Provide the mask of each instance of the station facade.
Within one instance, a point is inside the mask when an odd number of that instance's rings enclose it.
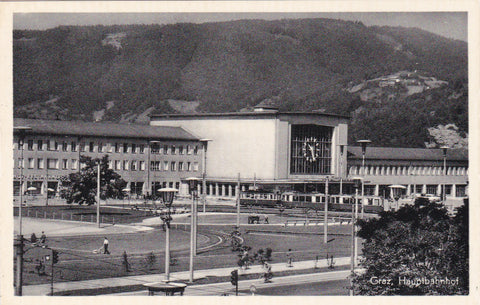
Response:
[[[441,149],[366,147],[364,159],[361,146],[347,146],[348,117],[316,112],[303,113],[297,112],[281,112],[267,103],[262,103],[252,112],[222,113],[216,114],[166,114],[151,115],[151,126],[180,126],[202,138],[209,140],[208,144],[206,168],[207,176],[206,191],[207,195],[227,198],[235,196],[235,188],[238,183],[242,191],[259,187],[273,191],[295,190],[301,192],[325,192],[326,179],[329,180],[329,194],[353,194],[353,179],[360,178],[364,181],[364,191],[366,195],[373,195],[390,199],[394,198],[391,186],[398,186],[402,198],[413,199],[415,195],[426,194],[438,196],[445,196],[452,206],[458,206],[468,194],[468,151],[464,149],[448,149],[445,156]]]
[[[61,178],[81,169],[80,156],[88,156],[92,158],[101,158],[107,154],[109,158],[109,167],[119,173],[126,182],[131,195],[135,197],[151,194],[161,187],[173,187],[179,189],[186,187],[182,180],[193,175],[201,175],[203,171],[204,148],[198,138],[179,127],[159,127],[142,125],[49,120],[14,119],[14,139],[13,143],[14,165],[14,196],[18,196],[21,192],[39,197],[54,196],[58,193]],[[23,137],[23,150],[20,143]]]
[[[110,167],[119,173],[127,183],[132,195],[138,197],[154,193],[159,187],[173,187],[179,189],[179,195],[188,195],[188,177],[204,178],[205,184],[199,183],[197,190],[203,194],[203,185],[207,196],[235,199],[238,185],[242,191],[261,187],[273,191],[325,192],[328,179],[328,194],[353,194],[353,178],[363,178],[365,194],[393,198],[392,185],[400,186],[400,196],[408,199],[420,194],[443,196],[454,205],[459,205],[468,194],[468,151],[459,149],[448,149],[445,154],[439,149],[367,147],[364,156],[360,146],[347,146],[348,128],[348,117],[319,112],[279,112],[277,108],[267,103],[260,103],[254,111],[244,112],[209,114],[167,114],[151,115],[150,125],[80,122],[19,119],[14,120],[14,187],[14,196],[31,188],[34,195],[47,196],[50,190],[57,194],[61,177],[80,170],[79,160],[81,155],[99,158],[107,154],[110,160]],[[19,145],[19,127],[30,127],[25,133],[23,151]],[[22,172],[24,177],[22,186],[19,179]]]

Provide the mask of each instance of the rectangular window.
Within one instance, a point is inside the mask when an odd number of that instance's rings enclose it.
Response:
[[[49,140],[48,143],[48,148],[46,148],[50,151],[54,151],[55,149],[55,143],[57,143],[53,140]]]
[[[187,171],[192,171],[192,163],[191,162],[187,162]]]
[[[123,163],[123,170],[127,171],[128,169],[129,171],[129,162],[128,160],[124,160]]]
[[[180,160],[179,165],[179,171],[184,171],[184,162],[181,162]]]
[[[191,145],[187,145],[187,154],[190,155],[193,153],[193,149]]]
[[[28,142],[28,150],[31,151],[33,150],[33,142],[35,141],[31,140],[28,140],[27,144]]]
[[[113,161],[112,160],[108,160],[108,169],[113,169]]]
[[[58,159],[47,159],[47,168],[50,169],[58,169]]]
[[[194,162],[193,165],[193,171],[198,171],[199,169],[199,163],[198,162]]]
[[[173,161],[170,163],[170,167],[171,171],[176,171],[176,163],[177,162]]]
[[[121,162],[119,160],[115,160],[115,170],[121,170]]]
[[[176,146],[175,145],[171,145],[171,155],[175,155],[176,153]]]
[[[116,142],[114,146],[115,148],[115,153],[119,153],[120,151],[120,145],[117,143]]]
[[[62,169],[64,170],[68,169],[68,159],[63,159],[62,162]]]
[[[131,182],[131,192],[132,194],[141,195],[143,190],[143,182]]]
[[[67,152],[68,150],[68,143],[65,141],[63,141],[62,146],[62,151]]]
[[[160,150],[160,145],[157,143],[152,143],[151,146],[151,153],[154,154],[159,154]]]
[[[38,151],[42,151],[43,149],[43,140],[38,140],[37,143],[37,149]]]
[[[426,193],[428,194],[432,194],[435,195],[437,191],[437,185],[427,185],[426,189]]]
[[[447,185],[443,186],[445,187],[445,194],[448,195],[452,195],[452,185]]]
[[[164,145],[164,147],[163,154],[166,155],[168,154],[169,149],[169,145]]]
[[[465,197],[466,195],[466,185],[456,185],[456,197]]]
[[[144,154],[145,150],[145,146],[146,145],[142,144],[140,146],[140,154]]]
[[[164,161],[164,168],[163,166],[164,171],[168,171],[169,169],[169,162],[168,161]]]
[[[40,169],[44,169],[44,159],[42,158],[38,158],[37,161],[37,168]]]
[[[137,147],[135,143],[132,143],[131,146],[131,150],[132,154],[136,154]]]
[[[123,153],[128,153],[128,143],[124,143],[123,146]]]
[[[77,159],[73,159],[71,160],[72,170],[77,170],[78,168],[78,163]]]
[[[139,167],[140,169],[140,171],[145,171],[145,161],[140,161]]]
[[[80,152],[85,152],[86,150],[85,145],[86,144],[82,142],[82,143],[79,144],[80,148]]]
[[[136,171],[137,169],[137,161],[133,160],[132,162],[131,160],[131,169],[132,171]]]
[[[159,161],[151,161],[151,170],[154,171],[159,171],[161,170],[160,166],[161,162]]]
[[[33,169],[34,167],[34,158],[28,158],[28,167],[29,169]]]
[[[77,150],[77,143],[74,141],[72,141],[71,144],[71,150],[72,152],[76,152]]]
[[[179,148],[179,154],[182,155],[184,154],[184,148],[182,144],[181,146],[179,146],[178,150]]]
[[[194,155],[198,155],[198,145],[195,145],[193,151]]]
[[[104,148],[103,149],[103,144],[104,143],[100,142],[98,144],[98,150],[97,148],[98,152],[103,152]]]
[[[89,152],[94,152],[94,142],[90,142],[89,145]]]

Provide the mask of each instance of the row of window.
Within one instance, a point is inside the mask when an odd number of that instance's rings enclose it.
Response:
[[[349,169],[349,175],[362,175],[365,173],[367,175],[385,175],[390,176],[401,175],[405,176],[428,175],[437,175],[439,176],[444,174],[443,166],[431,167],[433,166],[420,166],[416,167],[406,166],[366,166],[364,171],[360,166],[351,166]],[[465,167],[446,167],[446,175],[451,176],[468,175],[468,169]]]
[[[75,152],[79,150],[81,152],[100,152],[98,153],[107,152],[141,154],[145,153],[146,145],[144,144],[128,143],[108,143],[98,142],[78,143],[75,141],[68,142],[64,141],[60,143],[54,140],[50,140],[46,141],[42,140],[36,140],[36,147],[37,151],[49,150],[50,151],[58,151],[69,152],[67,151]],[[192,155],[190,154],[197,155],[199,149],[198,145],[184,145],[164,144],[153,143],[151,146],[151,154],[170,154],[174,155],[177,154],[181,155],[185,154]],[[35,141],[31,139],[27,141],[27,148],[30,152],[34,150]]]
[[[46,169],[44,168],[51,169],[74,170],[78,169],[78,159],[56,159],[50,158],[46,159],[46,166],[45,163],[45,159],[41,158],[27,158],[27,165],[29,169]],[[150,166],[150,170],[155,171],[199,171],[199,162],[154,161],[151,161]],[[146,162],[142,160],[139,161],[135,160],[110,160],[108,165],[110,169],[128,171],[146,171]],[[18,168],[22,168],[22,159],[18,158]],[[36,167],[34,166],[36,161]]]
[[[65,170],[70,169],[74,170],[78,169],[78,159],[62,159],[61,161],[58,159],[49,159],[51,158],[46,159],[46,165],[45,163],[45,159],[41,158],[27,158],[27,167],[30,169],[45,169],[45,165],[47,169],[60,169],[60,161],[61,163],[61,169]],[[25,168],[21,158],[18,158],[18,168]],[[34,166],[36,162],[36,167]],[[68,167],[70,163],[70,168]]]

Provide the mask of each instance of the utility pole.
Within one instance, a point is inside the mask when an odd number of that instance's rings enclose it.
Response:
[[[97,164],[97,225],[99,229],[100,227],[100,168],[101,170],[100,162],[101,164],[100,159]]]
[[[237,230],[241,229],[240,228],[240,194],[241,190],[240,179],[240,173],[238,173],[237,189],[236,196],[237,214],[237,218],[236,222]]]
[[[18,296],[22,296],[23,276],[23,256],[24,250],[23,235],[17,235],[17,237],[14,244],[16,251],[16,276],[15,295]]]
[[[328,231],[328,211],[329,195],[328,184],[329,180],[327,175],[325,182],[325,195],[324,214],[324,243],[326,244],[328,239],[328,235],[327,237]]]

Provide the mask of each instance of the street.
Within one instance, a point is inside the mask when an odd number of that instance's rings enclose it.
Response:
[[[271,283],[264,283],[263,279],[247,280],[239,280],[239,295],[252,295],[251,291],[252,285],[255,286],[255,295],[293,295],[297,296],[308,295],[347,295],[348,291],[344,288],[349,285],[347,278],[350,273],[349,269],[340,271],[334,271],[322,273],[305,274],[280,277],[274,277]],[[184,296],[208,296],[231,295],[235,295],[235,288],[229,281],[221,283],[187,286]],[[140,296],[147,295],[147,290],[129,292],[114,294],[120,296]]]

